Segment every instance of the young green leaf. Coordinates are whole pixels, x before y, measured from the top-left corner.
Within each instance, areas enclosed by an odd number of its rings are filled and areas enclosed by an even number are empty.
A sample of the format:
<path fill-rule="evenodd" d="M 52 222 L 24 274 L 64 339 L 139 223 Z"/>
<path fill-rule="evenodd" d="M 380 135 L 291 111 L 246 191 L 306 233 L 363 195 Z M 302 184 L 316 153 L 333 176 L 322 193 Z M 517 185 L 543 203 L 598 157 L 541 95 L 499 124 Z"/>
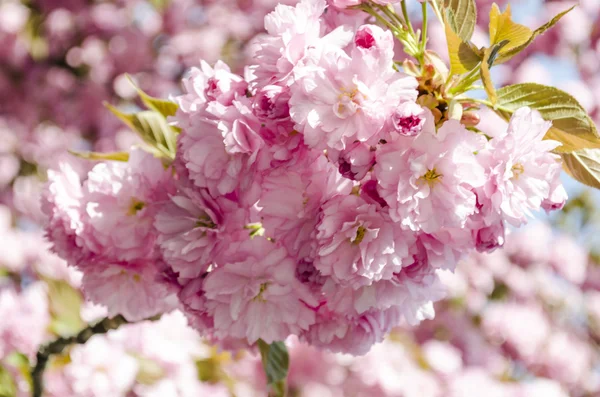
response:
<path fill-rule="evenodd" d="M 600 149 L 582 149 L 569 153 L 565 153 L 561 154 L 563 161 L 565 171 L 575 179 L 589 186 L 600 189 Z"/>
<path fill-rule="evenodd" d="M 151 148 L 155 149 L 156 154 L 170 159 L 174 159 L 176 151 L 176 133 L 171 126 L 169 126 L 164 116 L 158 112 L 150 110 L 131 114 L 126 114 L 109 104 L 104 104 L 108 109 L 121 120 L 131 129 L 139 135 Z"/>
<path fill-rule="evenodd" d="M 16 397 L 18 390 L 14 380 L 11 375 L 10 371 L 9 371 L 0 364 L 0 396 L 5 397 Z"/>
<path fill-rule="evenodd" d="M 261 355 L 263 367 L 267 378 L 267 382 L 270 387 L 272 393 L 270 395 L 277 397 L 284 397 L 286 390 L 286 379 L 289 367 L 289 355 L 285 343 L 280 341 L 271 343 L 270 345 L 262 340 L 258 340 L 258 345 Z"/>
<path fill-rule="evenodd" d="M 445 24 L 451 28 L 454 33 L 464 42 L 469 42 L 473 34 L 476 25 L 477 17 L 477 8 L 474 0 L 446 0 L 440 1 L 445 19 Z"/>
<path fill-rule="evenodd" d="M 102 161 L 116 161 L 127 162 L 129 158 L 129 152 L 110 152 L 106 153 L 98 152 L 82 152 L 71 150 L 69 150 L 69 153 L 77 157 L 82 158 L 87 160 Z"/>
<path fill-rule="evenodd" d="M 72 336 L 87 326 L 80 316 L 80 310 L 83 300 L 81 293 L 72 287 L 67 282 L 48 279 L 46 281 L 48 288 L 48 297 L 51 316 L 52 319 L 49 327 L 51 332 L 62 337 Z"/>
<path fill-rule="evenodd" d="M 497 62 L 499 64 L 506 62 L 529 46 L 534 41 L 536 37 L 542 34 L 552 27 L 565 15 L 572 10 L 575 6 L 555 16 L 552 20 L 533 31 L 529 28 L 523 25 L 518 24 L 512 21 L 510 6 L 507 6 L 506 10 L 502 13 L 497 5 L 493 4 L 490 14 L 489 32 L 490 36 L 490 41 L 492 45 L 507 39 L 509 43 L 500 51 Z"/>
<path fill-rule="evenodd" d="M 450 71 L 451 75 L 458 75 L 466 73 L 474 69 L 481 61 L 483 57 L 483 53 L 475 46 L 471 43 L 463 41 L 452 29 L 447 23 L 445 29 L 447 42 L 448 52 L 450 59 Z"/>
<path fill-rule="evenodd" d="M 178 105 L 172 101 L 156 98 L 151 96 L 147 94 L 136 85 L 131 76 L 127 75 L 127 77 L 132 85 L 136 88 L 136 90 L 142 101 L 149 109 L 154 110 L 161 114 L 165 117 L 174 116 L 178 109 Z"/>
<path fill-rule="evenodd" d="M 555 149 L 560 152 L 568 152 L 585 148 L 600 148 L 600 135 L 594 123 L 588 115 L 585 109 L 579 104 L 577 100 L 567 93 L 556 88 L 533 83 L 523 83 L 504 87 L 496 91 L 497 99 L 494 110 L 507 121 L 515 110 L 526 106 L 538 110 L 544 119 L 552 121 L 553 125 L 545 138 L 560 141 L 563 145 Z"/>
<path fill-rule="evenodd" d="M 505 11 L 501 14 L 499 7 L 495 4 L 493 4 L 490 14 L 489 30 L 490 40 L 490 44 L 493 45 L 505 41 L 509 42 L 504 47 L 503 52 L 507 52 L 514 48 L 521 46 L 529 40 L 533 32 L 527 27 L 516 23 L 512 21 L 512 17 L 510 5 L 508 5 Z"/>

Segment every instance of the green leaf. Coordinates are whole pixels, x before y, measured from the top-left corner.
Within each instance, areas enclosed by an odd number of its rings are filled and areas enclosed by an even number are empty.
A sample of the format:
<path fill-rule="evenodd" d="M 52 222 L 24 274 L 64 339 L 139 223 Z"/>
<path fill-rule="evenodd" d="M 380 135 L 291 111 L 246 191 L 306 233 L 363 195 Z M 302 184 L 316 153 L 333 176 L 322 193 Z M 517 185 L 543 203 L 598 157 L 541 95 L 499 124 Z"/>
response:
<path fill-rule="evenodd" d="M 510 43 L 502 49 L 499 55 L 497 64 L 504 63 L 525 49 L 539 36 L 555 25 L 560 19 L 574 8 L 574 6 L 567 10 L 560 13 L 551 20 L 534 31 L 527 27 L 513 22 L 510 7 L 509 5 L 502 14 L 497 5 L 493 4 L 490 14 L 490 22 L 489 27 L 490 41 L 492 45 L 506 40 Z"/>
<path fill-rule="evenodd" d="M 81 293 L 64 281 L 46 279 L 48 290 L 49 308 L 52 319 L 49 326 L 51 332 L 62 337 L 66 337 L 74 335 L 87 326 L 80 316 L 80 311 L 83 300 Z"/>
<path fill-rule="evenodd" d="M 174 116 L 178 109 L 178 105 L 171 101 L 153 97 L 149 95 L 142 90 L 136 85 L 131 76 L 127 75 L 127 77 L 130 82 L 136 89 L 140 98 L 145 105 L 150 109 L 156 111 L 161 114 L 165 117 Z"/>
<path fill-rule="evenodd" d="M 527 106 L 538 110 L 544 119 L 552 121 L 553 125 L 547 134 L 545 138 L 560 141 L 563 145 L 557 148 L 557 152 L 569 152 L 584 148 L 600 148 L 600 135 L 594 123 L 588 115 L 585 109 L 579 104 L 577 100 L 567 93 L 556 88 L 533 83 L 523 83 L 504 87 L 497 90 L 497 101 L 494 110 L 507 121 L 517 109 Z"/>
<path fill-rule="evenodd" d="M 271 343 L 270 345 L 259 339 L 258 345 L 261 355 L 263 367 L 266 375 L 268 385 L 270 386 L 273 397 L 284 397 L 286 390 L 286 379 L 289 367 L 289 355 L 285 343 L 280 341 Z"/>
<path fill-rule="evenodd" d="M 165 117 L 157 111 L 149 110 L 131 114 L 126 114 L 109 104 L 105 103 L 106 107 L 142 138 L 144 142 L 154 149 L 155 155 L 166 157 L 170 159 L 174 159 L 176 151 L 176 132 L 168 124 Z"/>
<path fill-rule="evenodd" d="M 481 61 L 483 57 L 483 53 L 471 43 L 462 41 L 458 35 L 446 24 L 445 30 L 447 42 L 448 52 L 450 59 L 450 71 L 451 75 L 458 75 L 466 73 L 474 69 Z"/>
<path fill-rule="evenodd" d="M 12 377 L 9 371 L 0 364 L 0 397 L 15 397 L 17 394 L 17 388 L 15 382 Z"/>
<path fill-rule="evenodd" d="M 569 153 L 561 153 L 565 171 L 573 178 L 589 186 L 600 189 L 600 149 L 583 149 Z"/>
<path fill-rule="evenodd" d="M 129 152 L 110 152 L 106 153 L 98 152 L 82 152 L 71 150 L 69 150 L 69 153 L 77 157 L 82 158 L 87 160 L 102 161 L 110 160 L 111 161 L 116 161 L 127 162 L 129 158 Z"/>
<path fill-rule="evenodd" d="M 469 42 L 473 34 L 476 25 L 477 17 L 477 10 L 475 0 L 444 0 L 441 5 L 444 12 L 445 24 L 450 27 L 455 34 L 464 42 Z"/>
<path fill-rule="evenodd" d="M 493 4 L 490 14 L 489 30 L 490 40 L 490 44 L 493 45 L 505 41 L 509 42 L 504 47 L 504 52 L 509 51 L 526 43 L 530 38 L 533 32 L 528 27 L 516 23 L 512 21 L 512 17 L 510 5 L 508 5 L 505 11 L 501 14 L 499 7 L 495 4 Z"/>
<path fill-rule="evenodd" d="M 31 385 L 30 363 L 28 357 L 22 353 L 14 352 L 5 358 L 5 362 L 6 364 L 15 368 L 19 371 L 22 377 Z M 2 396 L 1 392 L 0 396 Z"/>

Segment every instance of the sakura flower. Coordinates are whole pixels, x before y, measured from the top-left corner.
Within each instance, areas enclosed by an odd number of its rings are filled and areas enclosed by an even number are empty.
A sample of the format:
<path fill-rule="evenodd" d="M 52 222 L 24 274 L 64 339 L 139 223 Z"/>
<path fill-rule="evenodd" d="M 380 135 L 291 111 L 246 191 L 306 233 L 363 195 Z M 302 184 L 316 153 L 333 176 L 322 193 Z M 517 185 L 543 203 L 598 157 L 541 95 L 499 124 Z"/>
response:
<path fill-rule="evenodd" d="M 315 315 L 311 307 L 316 307 L 317 303 L 308 290 L 295 277 L 295 263 L 284 249 L 260 236 L 242 243 L 233 253 L 230 260 L 208 274 L 204 283 L 207 311 L 214 317 L 214 335 L 219 338 L 233 337 L 246 339 L 250 345 L 261 339 L 268 343 L 284 339 L 291 334 L 297 334 L 306 329 L 315 322 Z"/>
<path fill-rule="evenodd" d="M 247 84 L 241 77 L 232 73 L 228 65 L 221 61 L 216 62 L 214 68 L 204 61 L 201 61 L 201 68 L 192 68 L 187 77 L 182 81 L 187 94 L 177 97 L 178 104 L 184 113 L 198 112 L 204 110 L 209 102 L 213 101 L 223 106 L 230 106 L 236 97 L 245 95 Z"/>
<path fill-rule="evenodd" d="M 506 221 L 515 226 L 522 225 L 528 217 L 532 216 L 532 211 L 538 210 L 543 204 L 553 206 L 550 202 L 555 200 L 560 206 L 565 196 L 558 181 L 561 169 L 558 155 L 550 152 L 560 144 L 553 140 L 542 140 L 552 124 L 543 120 L 538 111 L 527 108 L 521 108 L 514 113 L 506 133 L 502 136 L 494 138 L 490 143 L 489 152 L 485 154 L 489 165 L 489 174 L 488 181 L 483 190 L 483 194 L 490 202 L 484 204 L 484 211 L 494 212 L 500 212 Z"/>
<path fill-rule="evenodd" d="M 11 288 L 0 288 L 0 315 L 4 319 L 0 325 L 0 359 L 6 357 L 15 352 L 34 357 L 40 344 L 45 340 L 48 326 L 50 322 L 47 293 L 45 285 L 41 282 L 37 282 L 18 292 Z"/>
<path fill-rule="evenodd" d="M 135 382 L 136 375 L 138 370 L 138 364 L 134 358 L 128 355 L 123 348 L 113 345 L 100 336 L 93 336 L 86 344 L 76 346 L 70 354 L 71 362 L 66 370 L 65 379 L 72 395 L 90 397 L 123 396 L 128 392 Z"/>
<path fill-rule="evenodd" d="M 458 121 L 449 120 L 437 131 L 425 131 L 413 140 L 406 138 L 400 138 L 383 146 L 378 156 L 374 174 L 378 182 L 380 195 L 390 207 L 390 218 L 415 231 L 421 230 L 426 233 L 434 233 L 444 227 L 464 227 L 468 217 L 476 212 L 476 196 L 473 189 L 483 185 L 485 181 L 484 170 L 474 153 L 483 148 L 486 139 L 465 129 Z"/>
<path fill-rule="evenodd" d="M 384 213 L 378 211 L 376 206 L 368 203 L 353 194 L 346 196 L 337 196 L 323 205 L 321 219 L 316 228 L 316 240 L 318 245 L 317 256 L 315 266 L 324 276 L 330 276 L 339 283 L 352 286 L 369 285 L 376 281 L 384 279 L 391 279 L 394 273 L 400 272 L 409 258 L 409 248 L 413 243 L 411 235 L 406 233 Z"/>
<path fill-rule="evenodd" d="M 128 163 L 111 162 L 98 164 L 89 174 L 83 190 L 84 216 L 86 238 L 85 241 L 88 249 L 115 261 L 128 261 L 150 259 L 156 257 L 155 244 L 156 237 L 152 226 L 156 209 L 154 203 L 166 198 L 169 187 L 170 175 L 159 160 L 139 150 L 133 152 Z"/>
<path fill-rule="evenodd" d="M 96 303 L 107 307 L 109 316 L 120 314 L 130 321 L 139 321 L 170 310 L 176 307 L 176 302 L 173 296 L 167 288 L 156 280 L 158 272 L 154 267 L 143 264 L 134 265 L 130 264 L 124 266 L 117 264 L 105 264 L 91 267 L 84 272 L 82 287 L 87 298 Z"/>
<path fill-rule="evenodd" d="M 370 57 L 356 57 L 352 58 L 342 51 L 333 50 L 314 55 L 306 65 L 295 72 L 298 82 L 292 88 L 292 96 L 290 100 L 290 115 L 304 134 L 305 143 L 312 148 L 330 148 L 342 150 L 355 141 L 366 142 L 374 138 L 382 128 L 391 111 L 403 101 L 416 101 L 416 80 L 393 69 L 391 60 L 380 73 L 373 73 Z"/>

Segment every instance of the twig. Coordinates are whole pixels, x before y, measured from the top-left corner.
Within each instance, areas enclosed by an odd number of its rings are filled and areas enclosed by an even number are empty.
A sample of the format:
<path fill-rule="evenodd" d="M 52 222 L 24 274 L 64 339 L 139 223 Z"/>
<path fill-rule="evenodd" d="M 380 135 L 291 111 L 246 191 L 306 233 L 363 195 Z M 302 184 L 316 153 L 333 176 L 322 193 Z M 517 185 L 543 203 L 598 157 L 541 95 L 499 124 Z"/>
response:
<path fill-rule="evenodd" d="M 129 322 L 119 315 L 113 318 L 106 318 L 95 324 L 84 329 L 74 336 L 61 338 L 55 340 L 46 345 L 42 346 L 37 353 L 36 358 L 37 358 L 35 366 L 31 369 L 32 389 L 32 397 L 41 397 L 43 392 L 43 374 L 47 363 L 52 355 L 61 354 L 69 345 L 76 344 L 85 344 L 93 335 L 106 333 L 117 328 L 122 325 Z"/>

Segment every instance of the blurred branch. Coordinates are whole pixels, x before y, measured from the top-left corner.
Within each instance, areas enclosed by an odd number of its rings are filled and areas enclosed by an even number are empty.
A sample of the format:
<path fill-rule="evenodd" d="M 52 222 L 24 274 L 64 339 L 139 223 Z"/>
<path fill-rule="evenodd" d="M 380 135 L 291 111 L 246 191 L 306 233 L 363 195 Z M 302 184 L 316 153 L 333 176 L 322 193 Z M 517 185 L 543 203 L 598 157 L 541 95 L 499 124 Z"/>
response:
<path fill-rule="evenodd" d="M 36 356 L 37 360 L 35 366 L 31 369 L 32 389 L 32 397 L 41 397 L 43 392 L 43 374 L 47 363 L 52 355 L 60 354 L 69 346 L 73 344 L 84 344 L 94 335 L 107 333 L 108 331 L 113 330 L 128 322 L 125 318 L 119 315 L 113 318 L 106 318 L 95 324 L 84 329 L 74 336 L 68 337 L 61 337 L 40 348 Z"/>

